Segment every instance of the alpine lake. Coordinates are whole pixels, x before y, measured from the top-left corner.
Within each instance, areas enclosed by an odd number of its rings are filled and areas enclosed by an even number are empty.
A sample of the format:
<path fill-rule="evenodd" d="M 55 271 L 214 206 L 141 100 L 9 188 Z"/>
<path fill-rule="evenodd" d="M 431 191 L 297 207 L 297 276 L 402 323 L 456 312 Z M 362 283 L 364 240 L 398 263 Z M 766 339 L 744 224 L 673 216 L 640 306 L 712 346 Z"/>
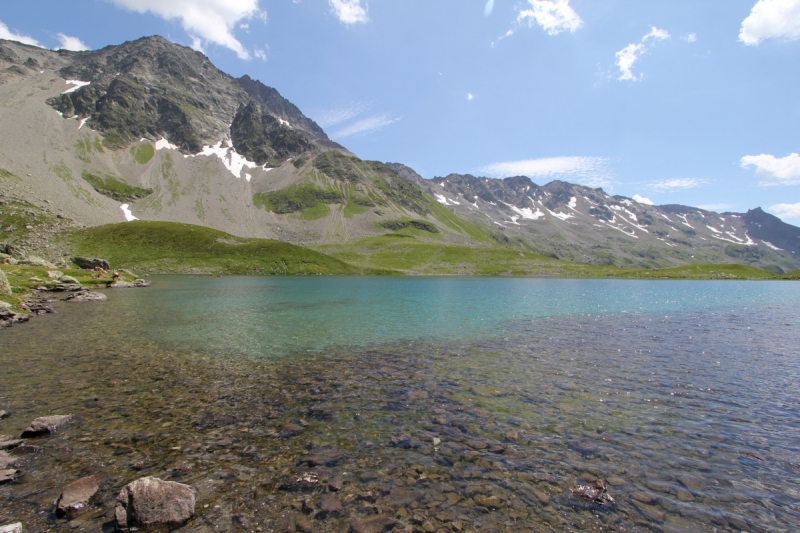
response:
<path fill-rule="evenodd" d="M 0 524 L 21 521 L 27 531 L 113 531 L 115 499 L 122 486 L 145 475 L 185 483 L 197 490 L 196 517 L 179 530 L 196 533 L 295 531 L 515 532 L 519 531 L 792 532 L 800 527 L 800 284 L 774 281 L 669 281 L 471 278 L 291 277 L 231 276 L 227 277 L 153 276 L 151 288 L 107 291 L 108 302 L 53 303 L 58 312 L 0 331 L 0 408 L 13 414 L 0 422 L 0 434 L 19 435 L 35 417 L 74 413 L 76 420 L 54 435 L 29 440 L 17 453 L 21 478 L 0 486 Z M 87 511 L 73 520 L 55 518 L 54 501 L 64 486 L 88 474 L 98 477 L 100 490 Z"/>

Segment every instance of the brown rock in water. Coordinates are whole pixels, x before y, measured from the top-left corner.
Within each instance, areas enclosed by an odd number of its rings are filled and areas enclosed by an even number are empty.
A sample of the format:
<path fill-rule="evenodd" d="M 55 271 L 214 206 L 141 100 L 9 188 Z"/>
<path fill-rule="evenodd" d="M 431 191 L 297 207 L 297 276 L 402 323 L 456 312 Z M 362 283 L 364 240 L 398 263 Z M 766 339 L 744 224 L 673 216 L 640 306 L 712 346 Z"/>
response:
<path fill-rule="evenodd" d="M 56 502 L 56 515 L 61 517 L 65 516 L 70 519 L 87 510 L 89 505 L 90 500 L 97 492 L 99 488 L 96 480 L 94 476 L 89 476 L 80 479 L 64 487 L 61 494 Z"/>
<path fill-rule="evenodd" d="M 194 516 L 196 491 L 190 487 L 181 483 L 165 481 L 154 477 L 146 477 L 137 480 L 125 486 L 118 495 L 115 513 L 117 528 L 122 530 L 164 527 L 173 529 L 181 526 Z"/>
<path fill-rule="evenodd" d="M 22 433 L 21 438 L 30 438 L 48 434 L 52 434 L 63 428 L 66 424 L 74 419 L 74 415 L 55 415 L 38 418 L 31 422 L 30 426 Z"/>
<path fill-rule="evenodd" d="M 0 410 L 0 419 L 4 419 L 9 417 L 13 414 L 12 413 L 11 411 L 4 410 Z"/>
<path fill-rule="evenodd" d="M 570 490 L 573 496 L 592 501 L 599 505 L 610 504 L 614 504 L 615 502 L 614 498 L 608 493 L 606 485 L 603 480 L 598 479 L 587 485 L 582 485 Z"/>
<path fill-rule="evenodd" d="M 302 464 L 305 463 L 312 467 L 320 465 L 329 466 L 334 466 L 345 457 L 344 453 L 337 449 L 333 448 L 322 448 L 324 449 L 319 449 L 307 455 L 303 456 L 298 460 L 298 464 Z"/>
<path fill-rule="evenodd" d="M 17 478 L 19 474 L 19 470 L 13 469 L 6 469 L 4 470 L 0 470 L 0 484 L 1 484 L 13 481 Z"/>
<path fill-rule="evenodd" d="M 361 520 L 357 520 L 351 523 L 350 527 L 351 533 L 382 533 L 392 530 L 398 521 L 390 517 L 378 516 L 377 517 L 369 518 Z"/>
<path fill-rule="evenodd" d="M 0 435 L 0 450 L 5 450 L 14 448 L 20 445 L 23 441 L 12 436 L 6 435 Z"/>
<path fill-rule="evenodd" d="M 343 509 L 343 506 L 339 498 L 333 494 L 325 494 L 320 501 L 320 509 L 317 518 L 326 518 L 339 516 Z"/>

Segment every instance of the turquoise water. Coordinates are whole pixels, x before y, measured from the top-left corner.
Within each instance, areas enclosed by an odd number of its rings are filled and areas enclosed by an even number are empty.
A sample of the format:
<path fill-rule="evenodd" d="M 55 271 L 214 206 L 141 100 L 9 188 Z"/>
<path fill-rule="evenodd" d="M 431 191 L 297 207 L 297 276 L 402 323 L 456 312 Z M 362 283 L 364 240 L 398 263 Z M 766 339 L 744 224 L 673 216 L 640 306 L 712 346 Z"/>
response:
<path fill-rule="evenodd" d="M 800 300 L 800 284 L 773 282 L 655 281 L 617 280 L 429 278 L 385 278 L 355 277 L 319 278 L 242 276 L 217 278 L 196 278 L 177 276 L 153 277 L 155 290 L 125 294 L 123 305 L 135 309 L 148 336 L 166 343 L 232 355 L 241 354 L 254 358 L 273 358 L 299 352 L 322 352 L 336 346 L 359 346 L 425 339 L 457 341 L 504 335 L 526 320 L 570 316 L 598 316 L 658 313 L 701 312 L 718 309 L 737 310 L 755 306 L 792 304 Z"/>

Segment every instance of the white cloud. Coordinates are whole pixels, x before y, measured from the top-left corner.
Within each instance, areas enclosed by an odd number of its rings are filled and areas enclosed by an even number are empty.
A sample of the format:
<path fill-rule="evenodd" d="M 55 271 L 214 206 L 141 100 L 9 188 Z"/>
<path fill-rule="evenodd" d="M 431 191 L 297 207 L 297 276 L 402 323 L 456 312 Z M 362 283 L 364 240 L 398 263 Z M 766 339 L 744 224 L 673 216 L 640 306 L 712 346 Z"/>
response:
<path fill-rule="evenodd" d="M 633 200 L 641 204 L 650 205 L 654 205 L 654 202 L 648 198 L 636 194 L 633 196 Z"/>
<path fill-rule="evenodd" d="M 323 128 L 340 124 L 354 118 L 372 107 L 372 103 L 364 101 L 358 101 L 349 103 L 333 109 L 317 112 L 312 112 L 312 118 Z"/>
<path fill-rule="evenodd" d="M 265 12 L 259 11 L 258 0 L 107 0 L 122 8 L 141 13 L 150 12 L 167 20 L 180 19 L 184 30 L 192 36 L 194 49 L 202 49 L 202 40 L 200 39 L 232 49 L 240 59 L 250 59 L 251 55 L 233 35 L 232 30 L 240 20 L 256 17 L 265 20 Z"/>
<path fill-rule="evenodd" d="M 36 40 L 31 37 L 15 33 L 8 29 L 8 28 L 4 23 L 0 22 L 0 39 L 5 39 L 19 42 L 21 43 L 39 47 L 43 47 Z"/>
<path fill-rule="evenodd" d="M 646 43 L 648 39 L 652 39 L 656 41 L 664 40 L 670 38 L 670 34 L 665 30 L 660 29 L 654 26 L 651 26 L 651 31 L 642 38 L 642 43 Z"/>
<path fill-rule="evenodd" d="M 583 23 L 580 17 L 569 4 L 569 0 L 528 0 L 531 9 L 518 9 L 517 17 L 515 21 L 515 27 L 508 31 L 506 37 L 511 35 L 524 24 L 530 28 L 536 25 L 540 26 L 550 35 L 556 35 L 564 31 L 575 32 Z"/>
<path fill-rule="evenodd" d="M 91 49 L 82 42 L 79 38 L 66 35 L 62 33 L 58 33 L 57 35 L 61 44 L 60 48 L 63 49 L 73 51 L 83 51 Z"/>
<path fill-rule="evenodd" d="M 755 167 L 756 173 L 766 178 L 761 183 L 761 185 L 789 185 L 800 184 L 800 156 L 796 153 L 792 153 L 784 158 L 777 158 L 773 155 L 763 154 L 755 156 L 746 156 L 741 159 L 740 163 L 743 168 Z"/>
<path fill-rule="evenodd" d="M 329 0 L 329 3 L 334 13 L 341 22 L 345 24 L 364 23 L 368 22 L 369 19 L 365 8 L 361 6 L 361 0 Z"/>
<path fill-rule="evenodd" d="M 750 14 L 742 23 L 738 40 L 747 45 L 757 45 L 764 40 L 770 38 L 784 38 L 792 40 L 800 38 L 800 0 L 759 0 L 752 9 Z"/>
<path fill-rule="evenodd" d="M 537 177 L 554 177 L 561 176 L 576 179 L 585 185 L 600 186 L 609 184 L 608 159 L 604 158 L 579 156 L 557 157 L 525 160 L 493 163 L 478 170 L 482 173 L 499 178 L 518 175 L 525 175 L 532 178 Z"/>
<path fill-rule="evenodd" d="M 494 6 L 494 0 L 488 0 L 485 6 L 484 10 L 484 14 L 486 17 L 490 16 L 493 10 Z"/>
<path fill-rule="evenodd" d="M 205 54 L 205 50 L 203 44 L 202 39 L 196 36 L 190 36 L 192 40 L 192 42 L 190 46 L 193 50 L 198 51 Z"/>
<path fill-rule="evenodd" d="M 668 192 L 676 190 L 695 188 L 699 187 L 705 184 L 705 180 L 693 178 L 676 178 L 672 179 L 666 180 L 650 184 L 648 187 L 660 192 Z"/>
<path fill-rule="evenodd" d="M 707 211 L 722 212 L 730 211 L 737 206 L 734 204 L 717 203 L 715 204 L 705 204 L 697 206 L 699 208 Z"/>
<path fill-rule="evenodd" d="M 467 99 L 468 101 L 472 101 L 475 97 L 472 93 L 468 93 L 467 95 Z"/>
<path fill-rule="evenodd" d="M 644 35 L 639 43 L 632 43 L 616 53 L 616 61 L 615 63 L 620 70 L 619 80 L 641 81 L 642 75 L 637 76 L 633 74 L 632 69 L 634 64 L 640 56 L 649 50 L 648 40 L 658 41 L 662 41 L 670 38 L 670 34 L 665 30 L 660 29 L 651 25 L 651 30 L 648 34 Z"/>
<path fill-rule="evenodd" d="M 266 61 L 267 59 L 267 54 L 265 50 L 259 49 L 255 49 L 254 52 L 254 56 L 257 58 L 263 60 L 261 61 Z"/>
<path fill-rule="evenodd" d="M 359 135 L 363 135 L 377 131 L 401 119 L 394 118 L 388 113 L 380 115 L 377 115 L 363 119 L 338 131 L 330 136 L 335 139 L 342 139 L 348 137 Z"/>
<path fill-rule="evenodd" d="M 688 43 L 693 43 L 697 41 L 697 35 L 694 33 L 690 33 L 681 38 Z"/>
<path fill-rule="evenodd" d="M 785 203 L 781 203 L 772 206 L 767 209 L 777 216 L 781 218 L 793 218 L 800 219 L 800 203 L 790 204 Z"/>

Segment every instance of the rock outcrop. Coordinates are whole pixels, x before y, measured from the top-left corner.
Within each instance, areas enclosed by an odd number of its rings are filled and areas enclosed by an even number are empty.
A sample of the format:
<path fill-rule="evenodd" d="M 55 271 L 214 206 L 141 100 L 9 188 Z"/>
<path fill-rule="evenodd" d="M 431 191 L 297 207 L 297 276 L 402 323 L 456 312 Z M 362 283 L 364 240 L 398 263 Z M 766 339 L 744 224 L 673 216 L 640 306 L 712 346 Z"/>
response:
<path fill-rule="evenodd" d="M 89 258 L 77 256 L 71 259 L 73 263 L 82 269 L 89 269 L 91 270 L 97 267 L 101 267 L 105 270 L 110 270 L 111 268 L 110 264 L 107 260 L 98 258 Z"/>

